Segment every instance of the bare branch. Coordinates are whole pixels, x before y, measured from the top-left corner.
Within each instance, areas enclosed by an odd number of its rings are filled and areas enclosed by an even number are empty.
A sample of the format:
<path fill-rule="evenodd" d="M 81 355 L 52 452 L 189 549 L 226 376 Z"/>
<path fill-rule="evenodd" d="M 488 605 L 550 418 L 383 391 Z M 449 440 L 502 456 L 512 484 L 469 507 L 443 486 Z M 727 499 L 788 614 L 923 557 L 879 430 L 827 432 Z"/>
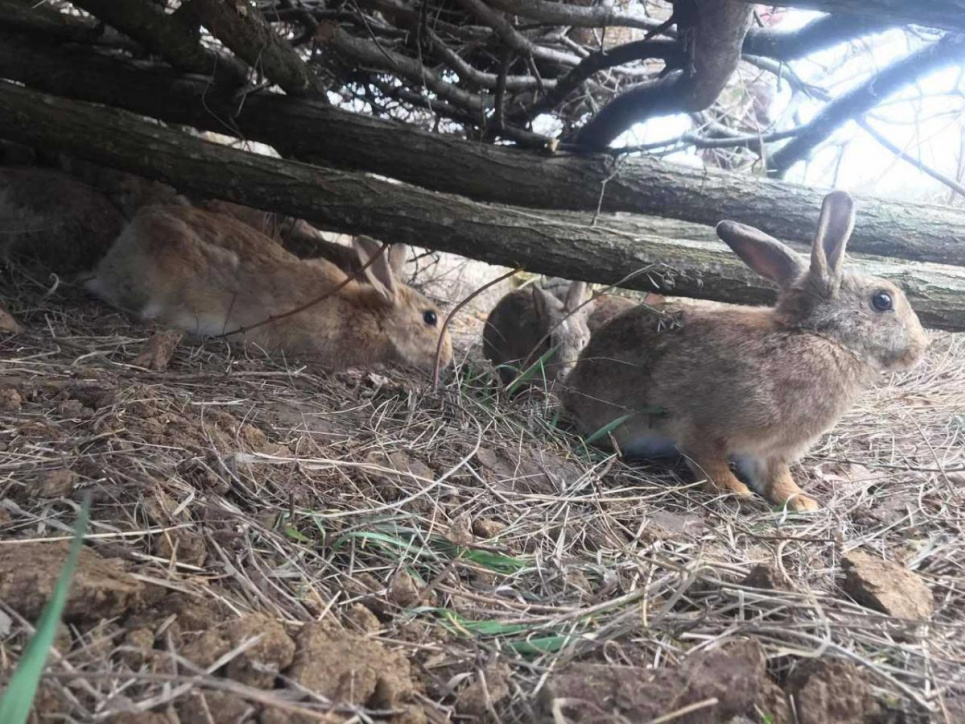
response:
<path fill-rule="evenodd" d="M 865 118 L 856 118 L 856 123 L 881 145 L 895 155 L 946 186 L 965 198 L 965 186 L 955 180 L 950 178 L 925 164 L 919 159 L 909 154 L 893 143 L 869 124 Z"/>
<path fill-rule="evenodd" d="M 854 39 L 861 36 L 884 31 L 896 25 L 893 21 L 874 17 L 850 16 L 835 13 L 818 18 L 796 30 L 789 31 L 755 28 L 749 30 L 743 44 L 742 52 L 746 55 L 764 56 L 783 62 L 791 61 Z"/>
<path fill-rule="evenodd" d="M 247 0 L 191 0 L 189 7 L 210 31 L 229 48 L 253 67 L 263 72 L 267 78 L 293 96 L 310 96 L 325 100 L 325 88 L 288 42 L 277 34 Z M 114 0 L 83 0 L 119 6 L 128 4 Z"/>
<path fill-rule="evenodd" d="M 498 13 L 492 10 L 480 0 L 457 0 L 461 5 L 483 22 L 493 28 L 506 44 L 513 50 L 523 55 L 542 60 L 553 62 L 567 67 L 577 65 L 580 61 L 580 57 L 539 46 L 534 44 L 514 28 L 512 24 Z"/>
<path fill-rule="evenodd" d="M 674 60 L 679 62 L 683 61 L 683 52 L 677 42 L 663 39 L 653 39 L 633 42 L 618 46 L 608 51 L 593 53 L 582 60 L 579 64 L 552 86 L 548 86 L 549 92 L 529 108 L 514 117 L 517 122 L 530 121 L 540 114 L 550 111 L 566 99 L 565 98 L 595 73 L 619 65 L 650 58 L 658 58 L 667 61 Z"/>
<path fill-rule="evenodd" d="M 425 86 L 439 97 L 464 109 L 476 113 L 480 113 L 491 107 L 491 100 L 461 89 L 445 81 L 439 74 L 427 68 L 417 59 L 408 57 L 378 45 L 373 42 L 354 37 L 341 28 L 332 27 L 328 45 L 346 56 L 368 66 L 393 72 L 407 79 L 418 86 Z M 479 123 L 484 119 L 480 116 L 475 123 Z"/>
<path fill-rule="evenodd" d="M 558 2 L 539 0 L 490 0 L 489 4 L 503 11 L 550 25 L 581 27 L 627 27 L 645 30 L 656 30 L 663 25 L 662 21 L 640 14 L 620 10 L 614 5 L 579 6 Z"/>
<path fill-rule="evenodd" d="M 238 82 L 243 81 L 247 72 L 243 65 L 233 60 L 201 47 L 198 30 L 190 28 L 155 4 L 141 0 L 129 0 L 123 3 L 112 0 L 72 0 L 73 4 L 86 11 L 129 36 L 149 51 L 162 57 L 179 70 L 213 76 L 218 70 L 228 73 Z"/>
<path fill-rule="evenodd" d="M 859 117 L 890 96 L 916 80 L 965 56 L 965 37 L 954 35 L 947 35 L 939 41 L 923 48 L 893 63 L 857 86 L 830 102 L 808 123 L 800 130 L 796 137 L 770 157 L 770 172 L 775 175 L 783 175 L 793 165 L 804 158 L 846 121 Z"/>
<path fill-rule="evenodd" d="M 617 137 L 632 125 L 653 117 L 680 112 L 692 112 L 702 110 L 714 102 L 736 68 L 740 59 L 741 47 L 751 19 L 750 6 L 741 0 L 697 0 L 691 39 L 689 45 L 693 60 L 692 67 L 671 73 L 657 80 L 645 82 L 617 97 L 583 127 L 577 141 L 588 148 L 604 149 Z M 675 6 L 676 13 L 680 6 Z"/>
<path fill-rule="evenodd" d="M 890 21 L 897 25 L 915 24 L 957 31 L 965 30 L 965 15 L 961 0 L 769 0 L 769 5 L 794 7 L 831 13 L 874 18 Z M 745 0 L 750 3 L 756 0 Z"/>
<path fill-rule="evenodd" d="M 179 77 L 169 69 L 104 57 L 81 48 L 38 42 L 37 38 L 0 32 L 0 76 L 55 93 L 122 108 L 173 123 L 242 136 L 272 145 L 284 155 L 306 161 L 377 174 L 436 191 L 453 193 L 479 200 L 542 208 L 635 212 L 714 224 L 724 217 L 740 219 L 782 239 L 805 242 L 811 239 L 823 191 L 747 175 L 684 167 L 645 157 L 615 159 L 605 154 L 529 153 L 503 146 L 464 141 L 456 136 L 419 130 L 412 126 L 271 93 L 252 93 L 240 108 L 231 89 L 210 88 L 204 79 Z M 858 222 L 848 247 L 854 251 L 965 266 L 965 211 L 912 204 L 891 199 L 885 202 L 860 196 Z M 532 146 L 546 140 L 531 133 Z M 414 98 L 424 109 L 426 98 Z"/>
<path fill-rule="evenodd" d="M 611 284 L 627 278 L 628 269 L 651 266 L 655 270 L 626 282 L 635 288 L 730 301 L 758 303 L 774 300 L 774 288 L 743 265 L 724 245 L 714 240 L 712 228 L 655 218 L 615 216 L 595 220 L 591 213 L 541 212 L 510 206 L 493 206 L 386 181 L 366 175 L 274 159 L 207 142 L 110 109 L 45 95 L 0 81 L 0 135 L 25 143 L 58 149 L 92 161 L 158 179 L 182 189 L 273 210 L 349 233 L 367 233 L 383 240 L 422 245 L 504 265 L 518 265 L 544 274 Z M 903 285 L 924 324 L 953 329 L 965 328 L 965 270 L 944 266 L 852 259 L 852 267 L 890 278 Z"/>

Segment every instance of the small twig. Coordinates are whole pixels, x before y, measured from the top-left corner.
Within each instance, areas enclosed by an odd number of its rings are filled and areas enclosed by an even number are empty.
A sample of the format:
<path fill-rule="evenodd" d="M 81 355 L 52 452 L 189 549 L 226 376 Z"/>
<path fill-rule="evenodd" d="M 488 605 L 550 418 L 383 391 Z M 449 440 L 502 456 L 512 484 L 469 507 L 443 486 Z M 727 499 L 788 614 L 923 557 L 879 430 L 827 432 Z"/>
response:
<path fill-rule="evenodd" d="M 457 304 L 447 316 L 440 332 L 433 369 L 433 387 L 438 389 L 442 345 L 450 322 L 456 314 L 459 311 L 468 303 L 484 291 L 516 274 L 520 271 L 519 267 L 514 269 L 488 282 L 474 291 Z"/>
<path fill-rule="evenodd" d="M 899 158 L 914 166 L 920 171 L 937 180 L 961 196 L 965 197 L 965 186 L 953 179 L 926 165 L 920 160 L 912 156 L 893 143 L 870 125 L 865 117 L 855 119 L 856 124 L 869 134 L 881 145 Z"/>

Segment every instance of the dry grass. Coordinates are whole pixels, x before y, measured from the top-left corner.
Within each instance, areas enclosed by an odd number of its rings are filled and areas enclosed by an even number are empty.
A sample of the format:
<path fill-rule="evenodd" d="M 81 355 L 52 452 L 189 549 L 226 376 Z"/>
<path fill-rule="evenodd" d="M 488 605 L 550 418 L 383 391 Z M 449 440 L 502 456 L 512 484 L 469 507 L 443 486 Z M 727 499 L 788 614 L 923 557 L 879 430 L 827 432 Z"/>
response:
<path fill-rule="evenodd" d="M 943 719 L 951 701 L 965 694 L 965 536 L 965 338 L 938 335 L 926 364 L 913 373 L 884 379 L 796 470 L 810 493 L 826 504 L 820 513 L 804 516 L 775 512 L 762 502 L 742 505 L 698 491 L 682 468 L 630 465 L 590 450 L 558 427 L 553 399 L 536 392 L 508 402 L 493 390 L 490 372 L 472 350 L 456 357 L 460 367 L 438 391 L 398 372 L 323 374 L 280 359 L 219 344 L 183 343 L 167 372 L 152 372 L 130 366 L 149 331 L 63 287 L 46 300 L 37 284 L 20 275 L 3 287 L 3 301 L 28 331 L 0 341 L 0 388 L 17 389 L 23 404 L 0 415 L 0 549 L 68 534 L 83 492 L 94 494 L 89 548 L 116 559 L 157 598 L 171 591 L 231 618 L 259 611 L 295 633 L 312 620 L 328 619 L 357 632 L 361 603 L 378 616 L 368 635 L 405 654 L 420 685 L 414 701 L 431 722 L 452 717 L 462 692 L 497 660 L 509 665 L 508 693 L 488 709 L 489 718 L 520 722 L 538 719 L 540 692 L 555 673 L 576 659 L 661 668 L 728 638 L 755 637 L 765 645 L 771 672 L 779 679 L 806 657 L 827 656 L 852 660 L 870 675 L 875 696 L 903 720 Z M 163 711 L 203 692 L 227 692 L 255 708 L 321 712 L 333 709 L 325 699 L 298 687 L 258 690 L 184 658 L 176 638 L 164 636 L 165 616 L 146 603 L 143 610 L 75 621 L 44 681 L 46 703 L 72 721 L 102 720 L 113 712 Z M 922 576 L 936 597 L 936 616 L 924 627 L 889 618 L 853 603 L 839 588 L 841 555 L 859 547 L 904 564 Z M 6 601 L 0 601 L 0 671 L 15 661 L 29 626 Z M 780 590 L 755 589 L 740 583 L 758 563 L 774 568 L 786 586 Z M 146 623 L 156 633 L 156 659 L 139 658 L 127 632 Z M 334 709 L 357 722 L 383 719 L 393 713 L 355 706 Z M 67 486 L 49 486 L 50 472 L 67 468 L 74 473 Z M 240 656 L 249 640 L 214 663 Z"/>

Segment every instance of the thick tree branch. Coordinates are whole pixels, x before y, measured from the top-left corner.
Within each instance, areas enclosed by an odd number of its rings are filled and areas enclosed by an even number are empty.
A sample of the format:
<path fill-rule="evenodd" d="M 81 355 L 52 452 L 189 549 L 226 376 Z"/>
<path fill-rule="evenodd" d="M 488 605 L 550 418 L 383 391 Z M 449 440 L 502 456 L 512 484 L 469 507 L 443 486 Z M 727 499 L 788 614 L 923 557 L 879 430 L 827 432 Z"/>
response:
<path fill-rule="evenodd" d="M 237 82 L 243 81 L 246 73 L 244 66 L 234 60 L 204 48 L 200 43 L 200 36 L 198 32 L 179 21 L 175 16 L 166 14 L 159 5 L 141 0 L 127 0 L 121 3 L 114 0 L 72 0 L 72 4 L 86 11 L 134 39 L 150 52 L 159 55 L 181 71 L 210 75 L 215 74 L 219 69 L 227 73 Z"/>
<path fill-rule="evenodd" d="M 422 245 L 504 265 L 517 265 L 544 274 L 615 284 L 637 267 L 651 270 L 633 280 L 633 288 L 729 301 L 766 302 L 774 298 L 774 290 L 739 262 L 721 242 L 686 241 L 687 237 L 713 235 L 712 228 L 651 218 L 599 217 L 589 213 L 539 212 L 508 206 L 491 206 L 373 178 L 366 175 L 284 161 L 240 151 L 168 130 L 118 111 L 52 97 L 0 81 L 0 135 L 28 144 L 55 148 L 79 157 L 170 183 L 177 188 L 289 214 L 345 233 L 365 233 L 390 241 Z M 906 288 L 924 323 L 946 329 L 965 329 L 965 269 L 851 259 L 852 266 L 896 280 Z"/>
<path fill-rule="evenodd" d="M 696 13 L 689 46 L 692 53 L 692 66 L 672 73 L 654 81 L 648 81 L 618 96 L 585 125 L 578 135 L 578 142 L 588 148 L 603 149 L 632 125 L 653 117 L 679 112 L 693 112 L 705 109 L 714 102 L 736 68 L 740 58 L 742 44 L 751 19 L 751 6 L 740 0 L 695 0 Z"/>
<path fill-rule="evenodd" d="M 786 31 L 758 28 L 750 28 L 744 41 L 742 52 L 746 55 L 764 56 L 783 62 L 798 59 L 841 43 L 849 42 L 860 36 L 884 31 L 896 24 L 891 20 L 872 17 L 849 16 L 836 13 L 818 18 L 796 30 Z"/>
<path fill-rule="evenodd" d="M 114 47 L 139 48 L 136 44 L 113 28 L 106 27 L 95 18 L 72 17 L 44 5 L 38 5 L 36 0 L 0 0 L 0 17 L 6 27 L 28 32 L 41 34 L 48 39 L 56 38 L 69 41 L 94 44 L 101 43 Z"/>
<path fill-rule="evenodd" d="M 86 159 L 164 181 L 181 189 L 282 212 L 346 233 L 365 233 L 390 241 L 422 245 L 504 265 L 516 265 L 545 274 L 611 284 L 622 280 L 630 269 L 647 268 L 632 284 L 635 288 L 729 301 L 764 302 L 774 299 L 773 289 L 739 262 L 721 242 L 685 240 L 694 237 L 711 238 L 712 228 L 651 218 L 599 217 L 589 213 L 539 212 L 508 206 L 491 206 L 373 178 L 367 175 L 283 161 L 240 151 L 175 132 L 118 111 L 52 97 L 0 81 L 0 135 L 28 144 L 55 148 Z M 951 329 L 965 329 L 965 270 L 947 266 L 851 260 L 852 266 L 893 279 L 904 286 L 925 324 Z"/>
<path fill-rule="evenodd" d="M 602 154 L 581 156 L 525 152 L 518 149 L 464 141 L 456 137 L 280 95 L 262 93 L 249 95 L 240 107 L 231 90 L 210 87 L 203 79 L 179 77 L 167 68 L 103 57 L 82 48 L 52 46 L 20 34 L 0 32 L 0 75 L 53 93 L 121 107 L 173 123 L 242 136 L 272 145 L 288 157 L 391 177 L 433 190 L 460 194 L 479 200 L 534 207 L 633 212 L 671 217 L 711 225 L 727 216 L 754 225 L 782 239 L 807 242 L 814 232 L 823 191 L 747 175 L 684 167 L 649 158 L 615 158 Z M 849 248 L 854 251 L 965 266 L 965 212 L 956 209 L 858 196 L 858 220 Z"/>
<path fill-rule="evenodd" d="M 325 99 L 325 89 L 320 80 L 304 62 L 289 42 L 278 35 L 258 12 L 250 5 L 249 0 L 191 0 L 189 8 L 213 34 L 235 53 L 253 67 L 263 72 L 266 77 L 292 96 L 309 96 Z M 128 3 L 113 0 L 95 0 L 96 2 L 122 6 Z"/>
<path fill-rule="evenodd" d="M 635 61 L 652 58 L 682 62 L 683 53 L 678 42 L 662 39 L 652 39 L 627 43 L 608 50 L 594 53 L 588 56 L 552 86 L 547 86 L 548 92 L 535 103 L 518 114 L 514 114 L 514 120 L 518 123 L 532 120 L 539 115 L 553 109 L 596 72 Z"/>
<path fill-rule="evenodd" d="M 550 25 L 581 27 L 628 27 L 651 31 L 658 29 L 663 24 L 659 20 L 640 14 L 621 10 L 612 5 L 580 6 L 546 0 L 489 0 L 489 5 L 506 12 Z"/>
<path fill-rule="evenodd" d="M 856 87 L 830 102 L 809 122 L 803 126 L 797 136 L 771 156 L 768 170 L 775 175 L 783 175 L 792 166 L 806 156 L 845 122 L 863 115 L 891 95 L 918 79 L 937 69 L 944 67 L 965 57 L 965 37 L 956 35 L 947 35 L 939 41 L 891 64 Z"/>

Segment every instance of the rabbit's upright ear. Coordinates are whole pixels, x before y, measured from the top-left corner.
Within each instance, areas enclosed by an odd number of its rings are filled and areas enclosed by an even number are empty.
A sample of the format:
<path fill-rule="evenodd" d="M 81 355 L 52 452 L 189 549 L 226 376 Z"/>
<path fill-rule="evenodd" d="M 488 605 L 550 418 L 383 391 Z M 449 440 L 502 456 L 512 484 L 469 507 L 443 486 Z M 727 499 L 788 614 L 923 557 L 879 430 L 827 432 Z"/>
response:
<path fill-rule="evenodd" d="M 399 277 L 402 273 L 405 264 L 408 257 L 408 248 L 406 244 L 391 244 L 388 252 L 389 256 L 389 264 L 395 276 Z"/>
<path fill-rule="evenodd" d="M 537 319 L 541 324 L 552 325 L 556 324 L 560 319 L 562 315 L 563 303 L 558 300 L 554 295 L 538 286 L 534 285 L 532 288 L 532 296 L 534 308 Z"/>
<path fill-rule="evenodd" d="M 568 289 L 564 306 L 565 310 L 570 313 L 575 311 L 583 304 L 586 299 L 587 293 L 587 283 L 580 281 L 573 281 Z"/>
<path fill-rule="evenodd" d="M 848 192 L 836 191 L 827 195 L 823 202 L 817 231 L 812 246 L 810 273 L 812 281 L 828 296 L 834 295 L 840 286 L 842 268 L 845 248 L 853 230 L 855 217 L 854 202 Z"/>
<path fill-rule="evenodd" d="M 392 302 L 396 300 L 398 285 L 391 267 L 388 250 L 381 252 L 383 244 L 369 237 L 357 236 L 354 240 L 353 245 L 363 267 L 378 255 L 366 269 L 364 273 L 368 281 L 387 301 Z"/>
<path fill-rule="evenodd" d="M 795 282 L 806 270 L 805 264 L 799 255 L 790 248 L 776 239 L 755 228 L 732 221 L 721 221 L 716 228 L 717 235 L 751 268 L 762 276 L 772 281 L 782 288 L 786 288 Z"/>

